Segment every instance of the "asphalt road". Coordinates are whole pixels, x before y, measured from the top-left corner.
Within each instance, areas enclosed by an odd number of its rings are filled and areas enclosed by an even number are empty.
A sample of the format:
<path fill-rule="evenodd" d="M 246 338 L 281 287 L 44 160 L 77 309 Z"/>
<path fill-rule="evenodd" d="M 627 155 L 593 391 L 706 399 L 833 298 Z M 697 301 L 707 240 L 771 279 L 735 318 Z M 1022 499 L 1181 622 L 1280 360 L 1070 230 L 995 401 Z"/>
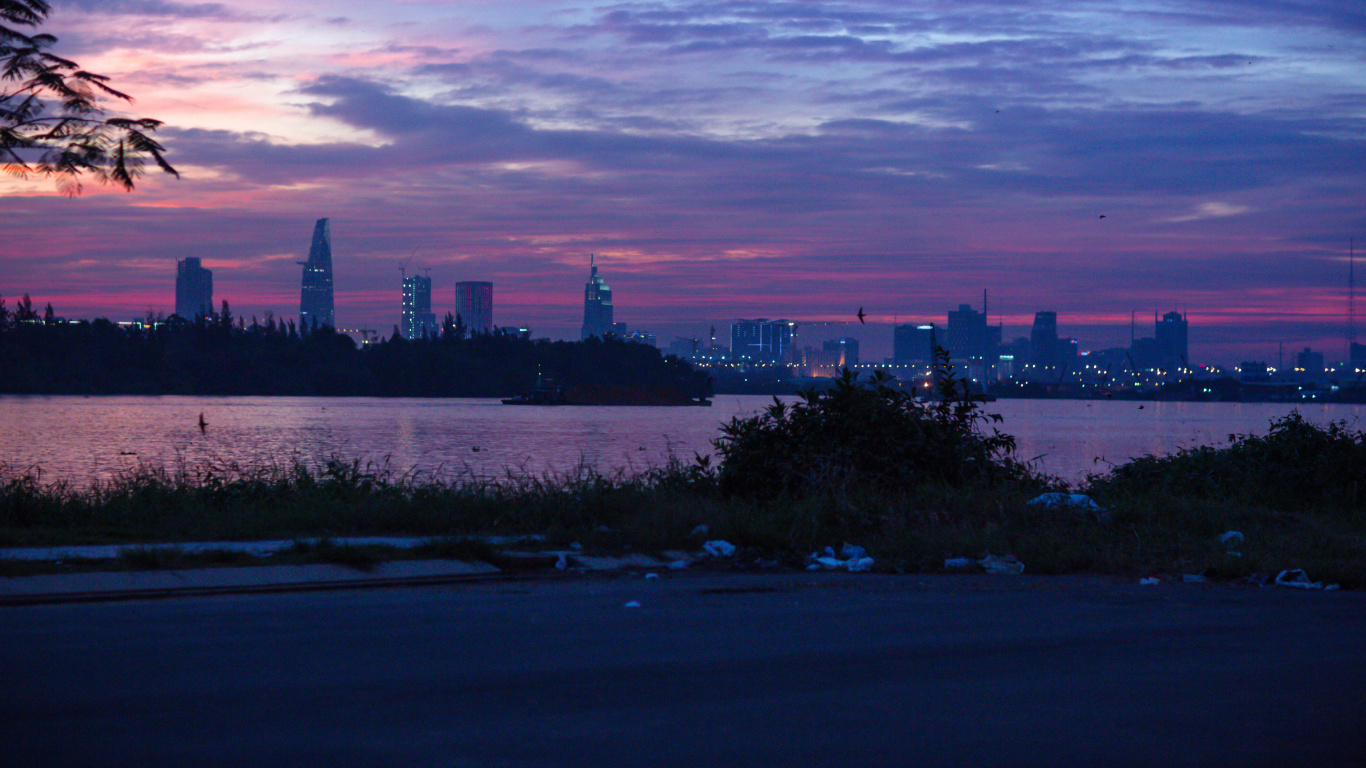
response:
<path fill-rule="evenodd" d="M 580 578 L 367 591 L 243 596 L 0 609 L 0 759 L 6 766 L 339 766 L 1317 766 L 1366 766 L 1366 594 L 1165 584 L 1155 587 L 1092 578 L 791 574 L 745 575 L 667 574 L 662 578 Z"/>

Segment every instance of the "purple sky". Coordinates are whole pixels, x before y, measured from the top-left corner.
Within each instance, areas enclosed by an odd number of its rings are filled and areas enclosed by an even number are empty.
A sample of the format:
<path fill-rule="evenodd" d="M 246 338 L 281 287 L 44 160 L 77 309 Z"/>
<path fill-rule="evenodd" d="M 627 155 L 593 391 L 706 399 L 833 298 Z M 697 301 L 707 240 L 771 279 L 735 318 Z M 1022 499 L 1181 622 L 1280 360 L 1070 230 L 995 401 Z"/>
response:
<path fill-rule="evenodd" d="M 662 337 L 695 336 L 738 317 L 786 317 L 803 322 L 802 344 L 858 334 L 869 358 L 890 354 L 891 321 L 936 321 L 988 289 L 1008 338 L 1026 334 L 1035 310 L 1056 310 L 1061 334 L 1079 337 L 1083 351 L 1128 343 L 1131 311 L 1150 336 L 1153 310 L 1190 312 L 1192 361 L 1234 363 L 1313 345 L 1331 361 L 1345 357 L 1348 238 L 1366 239 L 1366 11 L 1358 0 L 1051 2 L 653 2 L 582 5 L 559 2 L 171 2 L 167 0 L 58 0 L 45 30 L 59 37 L 58 51 L 139 98 L 129 112 L 167 122 L 160 134 L 183 178 L 148 177 L 132 195 L 87 184 L 83 197 L 65 199 L 45 180 L 0 179 L 0 294 L 11 300 L 26 292 L 67 316 L 124 318 L 173 309 L 174 259 L 197 255 L 214 271 L 215 293 L 241 314 L 297 315 L 300 267 L 316 217 L 331 217 L 339 325 L 390 330 L 398 320 L 400 260 L 432 271 L 435 311 L 453 311 L 456 280 L 493 280 L 496 325 L 530 325 L 538 336 L 577 337 L 590 251 L 614 290 L 617 319 Z M 849 325 L 859 305 L 871 316 L 869 326 Z"/>

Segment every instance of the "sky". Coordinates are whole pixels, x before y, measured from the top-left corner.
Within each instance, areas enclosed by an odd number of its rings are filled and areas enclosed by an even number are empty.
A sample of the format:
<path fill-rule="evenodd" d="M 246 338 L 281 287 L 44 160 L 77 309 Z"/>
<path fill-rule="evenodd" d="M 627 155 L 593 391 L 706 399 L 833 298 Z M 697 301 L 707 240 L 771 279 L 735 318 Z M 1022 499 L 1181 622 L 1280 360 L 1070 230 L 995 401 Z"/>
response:
<path fill-rule="evenodd" d="M 181 177 L 147 175 L 132 194 L 88 182 L 81 197 L 63 198 L 49 180 L 0 178 L 0 294 L 53 304 L 60 316 L 125 319 L 174 310 L 175 260 L 198 256 L 214 273 L 215 302 L 226 298 L 238 315 L 297 316 L 301 267 L 316 218 L 331 218 L 338 326 L 390 332 L 399 319 L 400 270 L 430 270 L 437 315 L 454 310 L 455 281 L 492 280 L 495 325 L 530 326 L 536 336 L 577 339 L 590 252 L 613 290 L 616 319 L 669 340 L 700 335 L 742 316 L 798 320 L 802 346 L 848 335 L 862 339 L 865 359 L 890 355 L 892 323 L 943 321 L 960 304 L 987 305 L 1008 339 L 1027 334 L 1035 311 L 1057 311 L 1059 333 L 1079 338 L 1082 351 L 1127 344 L 1135 316 L 1139 336 L 1151 336 L 1153 312 L 1188 312 L 1192 362 L 1230 364 L 1313 346 L 1333 362 L 1347 354 L 1349 240 L 1366 250 L 1366 13 L 1359 0 L 854 1 L 569 3 L 552 0 L 454 2 L 57 0 L 43 31 L 59 37 L 55 50 L 137 98 L 112 112 L 165 121 L 158 134 Z"/>

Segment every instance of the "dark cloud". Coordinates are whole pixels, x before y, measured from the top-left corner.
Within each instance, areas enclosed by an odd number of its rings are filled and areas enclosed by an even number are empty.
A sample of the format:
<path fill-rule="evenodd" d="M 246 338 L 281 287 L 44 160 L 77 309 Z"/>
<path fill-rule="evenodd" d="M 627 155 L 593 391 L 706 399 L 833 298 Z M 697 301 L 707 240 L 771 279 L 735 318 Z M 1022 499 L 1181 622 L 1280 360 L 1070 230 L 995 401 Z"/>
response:
<path fill-rule="evenodd" d="M 73 8 L 92 13 L 111 15 L 147 16 L 192 19 L 242 19 L 244 15 L 221 3 L 180 3 L 167 0 L 65 0 L 61 5 L 66 8 Z"/>

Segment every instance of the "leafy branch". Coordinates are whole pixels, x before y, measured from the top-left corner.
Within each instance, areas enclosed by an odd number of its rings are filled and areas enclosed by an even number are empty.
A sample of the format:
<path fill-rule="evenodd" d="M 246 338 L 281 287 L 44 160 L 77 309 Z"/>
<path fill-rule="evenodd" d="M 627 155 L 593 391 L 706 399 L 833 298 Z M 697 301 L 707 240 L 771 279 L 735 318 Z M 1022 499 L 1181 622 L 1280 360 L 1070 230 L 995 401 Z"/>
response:
<path fill-rule="evenodd" d="M 78 178 L 86 172 L 103 184 L 117 184 L 131 191 L 148 160 L 175 177 L 180 175 L 164 158 L 165 148 L 149 135 L 163 124 L 155 119 L 105 118 L 100 99 L 111 98 L 132 103 L 132 97 L 109 86 L 108 77 L 83 70 L 76 63 L 48 51 L 58 40 L 50 34 L 24 34 L 19 27 L 36 27 L 46 19 L 51 7 L 43 0 L 0 0 L 0 123 L 0 165 L 6 173 L 23 179 L 35 174 L 54 179 L 59 191 L 73 197 L 83 190 Z"/>

